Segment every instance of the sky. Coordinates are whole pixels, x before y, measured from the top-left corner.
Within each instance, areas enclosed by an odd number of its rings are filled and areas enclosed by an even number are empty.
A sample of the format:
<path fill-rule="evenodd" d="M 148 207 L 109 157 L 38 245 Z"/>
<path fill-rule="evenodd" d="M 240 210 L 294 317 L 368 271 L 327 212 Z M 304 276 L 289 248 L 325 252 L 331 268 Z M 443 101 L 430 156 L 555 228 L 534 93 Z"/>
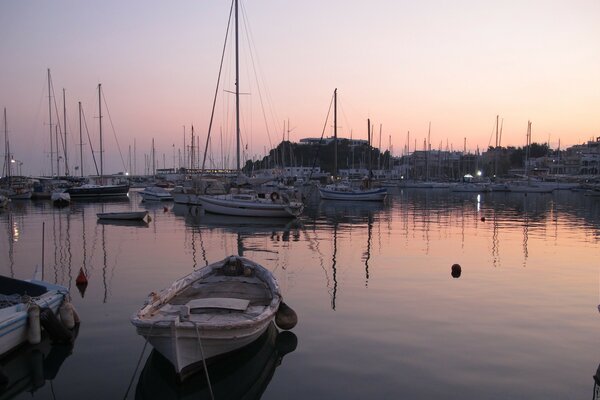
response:
<path fill-rule="evenodd" d="M 600 137 L 600 4 L 599 0 L 457 1 L 351 0 L 304 1 L 240 0 L 240 96 L 242 144 L 245 158 L 261 157 L 283 139 L 284 130 L 293 143 L 305 137 L 333 136 L 332 116 L 327 119 L 334 88 L 338 89 L 338 136 L 367 139 L 367 118 L 374 127 L 374 145 L 397 154 L 422 148 L 429 134 L 432 149 L 466 150 L 473 152 L 495 144 L 496 115 L 500 116 L 503 146 L 523 146 L 526 142 L 527 122 L 532 120 L 532 141 L 562 148 Z M 8 133 L 12 158 L 20 161 L 22 174 L 50 174 L 50 142 L 47 71 L 51 69 L 54 125 L 57 111 L 63 125 L 63 88 L 65 92 L 67 115 L 67 148 L 71 172 L 80 164 L 78 102 L 81 102 L 95 154 L 99 159 L 98 84 L 102 83 L 105 173 L 131 170 L 140 174 L 154 142 L 157 166 L 179 166 L 185 139 L 189 145 L 192 124 L 201 146 L 205 145 L 231 4 L 230 0 L 176 1 L 153 1 L 7 0 L 0 2 L 0 107 L 6 108 Z M 213 165 L 234 167 L 235 154 L 233 42 L 228 42 L 211 135 L 209 157 Z M 84 130 L 83 172 L 93 173 L 90 143 Z"/>

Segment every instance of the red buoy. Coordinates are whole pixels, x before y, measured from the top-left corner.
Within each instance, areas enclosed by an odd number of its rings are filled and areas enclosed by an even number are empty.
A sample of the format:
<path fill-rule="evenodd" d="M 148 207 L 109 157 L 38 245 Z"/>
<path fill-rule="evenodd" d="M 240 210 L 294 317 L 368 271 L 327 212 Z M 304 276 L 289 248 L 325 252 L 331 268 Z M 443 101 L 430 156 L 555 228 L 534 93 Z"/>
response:
<path fill-rule="evenodd" d="M 76 279 L 76 285 L 87 285 L 88 283 L 88 282 L 87 278 L 82 268 L 81 267 L 78 275 Z"/>

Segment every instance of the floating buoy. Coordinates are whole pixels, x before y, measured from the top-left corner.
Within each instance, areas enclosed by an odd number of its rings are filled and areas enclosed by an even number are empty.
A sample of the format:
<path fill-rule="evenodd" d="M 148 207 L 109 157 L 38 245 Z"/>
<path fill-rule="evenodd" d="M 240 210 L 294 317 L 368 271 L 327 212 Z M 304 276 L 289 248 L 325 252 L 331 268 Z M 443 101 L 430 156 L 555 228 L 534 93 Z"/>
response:
<path fill-rule="evenodd" d="M 148 223 L 152 221 L 152 219 L 150 215 L 147 216 L 147 221 Z"/>
<path fill-rule="evenodd" d="M 86 276 L 82 268 L 81 267 L 78 275 L 76 279 L 76 285 L 87 285 L 88 283 L 87 277 Z"/>
<path fill-rule="evenodd" d="M 275 321 L 276 325 L 281 329 L 286 330 L 292 329 L 297 324 L 298 320 L 296 312 L 286 304 L 282 301 L 276 314 Z"/>
<path fill-rule="evenodd" d="M 70 302 L 64 302 L 59 309 L 59 313 L 61 322 L 67 329 L 72 329 L 75 325 L 74 308 Z"/>
<path fill-rule="evenodd" d="M 453 264 L 451 268 L 451 274 L 453 278 L 459 278 L 461 275 L 461 266 L 458 264 Z"/>
<path fill-rule="evenodd" d="M 168 207 L 164 206 L 163 208 L 163 212 L 168 212 L 169 211 Z"/>
<path fill-rule="evenodd" d="M 481 217 L 481 221 L 484 222 L 486 221 L 486 218 L 485 217 Z"/>
<path fill-rule="evenodd" d="M 288 331 L 283 331 L 278 334 L 275 341 L 275 346 L 280 356 L 287 354 L 294 351 L 297 347 L 298 340 L 296 335 L 292 332 Z"/>
<path fill-rule="evenodd" d="M 47 332 L 53 343 L 65 343 L 67 344 L 72 343 L 73 338 L 73 334 L 62 324 L 54 313 L 50 308 L 43 308 L 40 313 L 40 322 L 43 327 Z"/>
<path fill-rule="evenodd" d="M 39 344 L 41 341 L 40 311 L 40 306 L 33 304 L 28 309 L 28 318 L 27 337 L 29 344 Z"/>

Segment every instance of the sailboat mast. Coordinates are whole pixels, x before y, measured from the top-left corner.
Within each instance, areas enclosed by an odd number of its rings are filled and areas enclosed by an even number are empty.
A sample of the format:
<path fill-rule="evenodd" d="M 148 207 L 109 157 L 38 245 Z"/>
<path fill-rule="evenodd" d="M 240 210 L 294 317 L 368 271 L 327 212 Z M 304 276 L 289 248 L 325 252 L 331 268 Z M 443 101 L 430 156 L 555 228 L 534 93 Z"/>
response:
<path fill-rule="evenodd" d="M 50 145 L 50 158 L 51 172 L 51 176 L 54 176 L 53 157 L 53 137 L 52 122 L 51 93 L 51 79 L 50 70 L 48 67 L 47 71 L 48 79 L 48 86 L 49 108 L 49 123 Z"/>
<path fill-rule="evenodd" d="M 235 76 L 235 91 L 236 113 L 236 152 L 237 166 L 238 176 L 240 173 L 240 138 L 239 115 L 239 55 L 238 16 L 238 0 L 235 0 Z"/>
<path fill-rule="evenodd" d="M 64 87 L 63 90 L 63 111 L 64 133 L 64 154 L 65 172 L 65 176 L 69 175 L 68 161 L 67 142 L 67 131 L 66 110 L 66 95 Z"/>
<path fill-rule="evenodd" d="M 102 125 L 102 121 L 101 100 L 101 83 L 99 83 L 98 86 L 99 109 L 99 127 L 100 149 L 100 177 L 103 182 L 103 146 Z"/>
<path fill-rule="evenodd" d="M 80 176 L 82 177 L 84 176 L 83 165 L 83 151 L 82 130 L 82 117 L 81 119 L 82 109 L 81 102 L 78 102 L 79 122 L 79 127 L 80 147 Z"/>
<path fill-rule="evenodd" d="M 337 177 L 337 87 L 334 91 L 334 165 L 333 174 L 334 178 Z"/>
<path fill-rule="evenodd" d="M 6 176 L 10 178 L 11 174 L 10 171 L 11 164 L 10 166 L 10 153 L 8 136 L 7 123 L 7 119 L 6 106 L 4 109 L 4 125 L 5 147 L 5 160 Z"/>

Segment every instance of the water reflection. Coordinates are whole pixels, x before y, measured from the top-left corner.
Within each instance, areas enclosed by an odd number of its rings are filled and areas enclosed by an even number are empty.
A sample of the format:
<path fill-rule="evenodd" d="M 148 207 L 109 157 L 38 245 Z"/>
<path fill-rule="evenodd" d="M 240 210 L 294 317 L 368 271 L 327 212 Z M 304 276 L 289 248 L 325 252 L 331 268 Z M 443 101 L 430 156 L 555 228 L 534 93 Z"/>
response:
<path fill-rule="evenodd" d="M 211 387 L 215 399 L 260 399 L 275 373 L 276 368 L 280 366 L 285 355 L 294 351 L 297 346 L 297 336 L 289 331 L 279 332 L 272 322 L 268 329 L 261 337 L 251 344 L 208 365 Z M 212 399 L 205 375 L 202 371 L 180 383 L 171 363 L 156 351 L 152 350 L 140 375 L 136 389 L 136 399 Z"/>
<path fill-rule="evenodd" d="M 67 357 L 72 355 L 74 344 L 52 344 L 50 338 L 44 337 L 42 341 L 36 345 L 26 345 L 10 353 L 5 357 L 0 360 L 0 380 L 0 399 L 10 399 L 15 398 L 24 392 L 28 392 L 32 394 L 43 387 L 48 380 L 51 383 L 57 376 L 62 365 Z"/>

